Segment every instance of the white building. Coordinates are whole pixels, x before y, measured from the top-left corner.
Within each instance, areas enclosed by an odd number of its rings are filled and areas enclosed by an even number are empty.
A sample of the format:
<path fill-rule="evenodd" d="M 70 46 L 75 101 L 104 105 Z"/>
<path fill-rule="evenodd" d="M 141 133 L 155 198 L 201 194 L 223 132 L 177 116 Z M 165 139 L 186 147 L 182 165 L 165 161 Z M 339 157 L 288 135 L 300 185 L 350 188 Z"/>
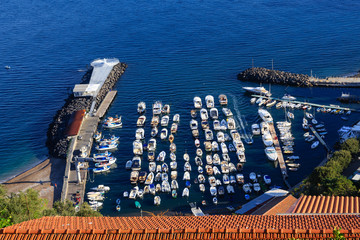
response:
<path fill-rule="evenodd" d="M 344 126 L 338 130 L 339 138 L 340 136 L 340 141 L 341 143 L 345 141 L 350 138 L 359 138 L 360 136 L 360 121 L 354 125 L 352 126 L 354 127 Z"/>

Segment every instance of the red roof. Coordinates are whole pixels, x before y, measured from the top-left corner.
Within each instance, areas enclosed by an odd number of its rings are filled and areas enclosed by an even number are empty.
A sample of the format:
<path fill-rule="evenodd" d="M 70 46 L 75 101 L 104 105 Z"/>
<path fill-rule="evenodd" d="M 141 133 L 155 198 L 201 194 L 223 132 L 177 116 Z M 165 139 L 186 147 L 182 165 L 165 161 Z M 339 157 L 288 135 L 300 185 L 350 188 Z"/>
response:
<path fill-rule="evenodd" d="M 268 215 L 264 216 L 260 215 L 215 215 L 202 217 L 188 216 L 131 217 L 45 217 L 17 224 L 0 230 L 0 240 L 17 239 L 90 239 L 96 240 L 99 239 L 237 239 L 241 238 L 254 239 L 325 238 L 331 237 L 334 226 L 341 227 L 341 231 L 347 238 L 352 237 L 360 237 L 360 217 L 357 215 Z"/>
<path fill-rule="evenodd" d="M 274 215 L 288 212 L 288 209 L 296 203 L 298 199 L 291 195 L 287 195 L 289 196 L 279 197 L 273 198 L 273 199 L 262 206 L 252 213 L 250 214 L 255 215 Z"/>
<path fill-rule="evenodd" d="M 360 197 L 344 196 L 302 196 L 298 201 L 292 213 L 318 213 L 322 214 L 333 213 L 360 213 Z"/>
<path fill-rule="evenodd" d="M 74 112 L 71 117 L 69 121 L 69 122 L 66 133 L 67 136 L 76 136 L 78 133 L 80 129 L 84 116 L 86 111 L 84 110 L 80 110 L 75 112 Z"/>

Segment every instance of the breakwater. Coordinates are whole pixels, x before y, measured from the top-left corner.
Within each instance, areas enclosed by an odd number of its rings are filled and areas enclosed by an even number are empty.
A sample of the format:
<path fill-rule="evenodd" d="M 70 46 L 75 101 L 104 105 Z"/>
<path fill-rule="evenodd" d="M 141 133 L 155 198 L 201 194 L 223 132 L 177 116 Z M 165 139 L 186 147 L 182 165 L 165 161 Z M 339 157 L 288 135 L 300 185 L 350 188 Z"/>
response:
<path fill-rule="evenodd" d="M 49 150 L 49 155 L 57 157 L 65 158 L 69 142 L 67 139 L 65 132 L 67 127 L 68 122 L 73 112 L 83 109 L 89 111 L 92 103 L 94 100 L 92 97 L 75 97 L 72 93 L 65 101 L 64 106 L 59 110 L 58 110 L 49 126 L 47 133 L 47 138 L 46 145 Z M 127 63 L 120 63 L 115 65 L 105 81 L 95 100 L 96 102 L 95 108 L 97 108 L 105 97 L 108 91 L 112 89 L 127 67 Z M 81 83 L 87 83 L 91 77 L 92 69 L 91 67 L 85 74 L 82 79 Z"/>
<path fill-rule="evenodd" d="M 284 85 L 302 87 L 360 87 L 360 77 L 335 77 L 321 78 L 315 78 L 308 75 L 304 74 L 291 73 L 277 70 L 273 70 L 264 68 L 249 68 L 242 72 L 237 75 L 237 78 L 242 81 L 247 81 L 263 83 L 279 84 Z"/>

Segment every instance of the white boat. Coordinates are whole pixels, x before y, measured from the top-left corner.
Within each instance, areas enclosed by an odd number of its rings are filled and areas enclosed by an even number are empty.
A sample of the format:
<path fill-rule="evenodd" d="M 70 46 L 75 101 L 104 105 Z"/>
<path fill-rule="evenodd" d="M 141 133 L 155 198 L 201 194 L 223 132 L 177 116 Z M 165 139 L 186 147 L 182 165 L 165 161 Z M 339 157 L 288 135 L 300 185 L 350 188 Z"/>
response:
<path fill-rule="evenodd" d="M 151 138 L 148 143 L 148 151 L 153 152 L 156 150 L 156 146 L 157 146 L 156 140 L 155 138 Z"/>
<path fill-rule="evenodd" d="M 211 95 L 207 95 L 205 98 L 205 100 L 207 108 L 213 108 L 215 104 L 214 103 L 214 97 Z"/>
<path fill-rule="evenodd" d="M 153 114 L 156 115 L 160 115 L 162 112 L 162 103 L 160 101 L 156 101 L 153 105 Z"/>
<path fill-rule="evenodd" d="M 307 118 L 312 119 L 313 119 L 313 115 L 310 113 L 307 112 L 305 113 Z"/>
<path fill-rule="evenodd" d="M 236 154 L 238 159 L 240 163 L 245 163 L 246 161 L 245 155 L 243 151 L 239 150 L 236 152 Z"/>
<path fill-rule="evenodd" d="M 213 123 L 213 127 L 215 131 L 217 131 L 221 130 L 221 128 L 220 121 L 218 120 L 214 120 Z"/>
<path fill-rule="evenodd" d="M 112 157 L 109 157 L 107 161 L 103 161 L 95 163 L 95 167 L 101 167 L 110 166 L 115 163 L 117 159 Z"/>
<path fill-rule="evenodd" d="M 131 168 L 132 170 L 136 170 L 137 171 L 141 169 L 141 158 L 138 156 L 134 156 L 132 160 L 132 164 Z"/>
<path fill-rule="evenodd" d="M 199 174 L 198 177 L 198 182 L 201 183 L 205 183 L 206 180 L 204 175 L 203 174 Z"/>
<path fill-rule="evenodd" d="M 113 154 L 111 152 L 105 151 L 105 152 L 93 154 L 93 158 L 95 159 L 100 158 L 104 158 L 109 157 Z"/>
<path fill-rule="evenodd" d="M 310 142 L 314 140 L 315 138 L 315 136 L 314 135 L 310 135 L 304 139 L 306 140 L 304 141 Z"/>
<path fill-rule="evenodd" d="M 271 184 L 271 180 L 270 176 L 265 174 L 263 177 L 265 184 L 270 185 Z"/>
<path fill-rule="evenodd" d="M 319 141 L 315 141 L 311 146 L 312 149 L 314 149 L 319 145 Z"/>
<path fill-rule="evenodd" d="M 220 165 L 221 161 L 220 162 L 220 157 L 216 152 L 213 156 L 213 164 L 216 165 Z"/>
<path fill-rule="evenodd" d="M 167 193 L 171 192 L 171 188 L 169 182 L 166 180 L 164 180 L 161 185 L 161 191 Z"/>
<path fill-rule="evenodd" d="M 178 123 L 180 122 L 180 115 L 179 114 L 175 114 L 173 117 L 173 122 Z"/>
<path fill-rule="evenodd" d="M 131 169 L 132 164 L 132 160 L 128 160 L 126 163 L 125 167 L 127 170 Z"/>
<path fill-rule="evenodd" d="M 259 183 L 254 183 L 253 186 L 254 191 L 257 192 L 261 191 L 261 188 Z"/>
<path fill-rule="evenodd" d="M 226 189 L 227 189 L 228 194 L 234 194 L 235 192 L 234 187 L 231 185 L 227 185 Z"/>
<path fill-rule="evenodd" d="M 158 128 L 157 127 L 153 127 L 151 131 L 151 135 L 152 137 L 156 137 L 156 136 L 158 133 Z"/>
<path fill-rule="evenodd" d="M 212 169 L 213 167 L 213 174 L 216 175 L 221 175 L 221 173 L 217 166 L 213 166 Z"/>
<path fill-rule="evenodd" d="M 186 153 L 184 153 L 183 157 L 184 161 L 189 161 L 189 155 Z"/>
<path fill-rule="evenodd" d="M 213 204 L 217 205 L 218 204 L 218 200 L 217 197 L 213 197 L 212 202 L 213 200 Z"/>
<path fill-rule="evenodd" d="M 145 137 L 145 132 L 143 128 L 139 128 L 136 130 L 135 137 L 137 140 L 143 140 Z"/>
<path fill-rule="evenodd" d="M 98 131 L 94 134 L 93 139 L 94 137 L 95 141 L 99 142 L 100 141 L 102 137 L 102 133 Z"/>
<path fill-rule="evenodd" d="M 201 148 L 197 148 L 196 151 L 196 155 L 200 157 L 202 157 L 203 153 L 202 149 Z"/>
<path fill-rule="evenodd" d="M 161 140 L 165 140 L 166 139 L 168 135 L 168 131 L 167 128 L 163 128 L 160 133 L 160 138 Z"/>
<path fill-rule="evenodd" d="M 266 133 L 262 135 L 262 139 L 265 146 L 270 147 L 273 145 L 273 140 L 270 133 L 268 132 L 266 132 Z"/>
<path fill-rule="evenodd" d="M 160 122 L 161 126 L 166 127 L 168 126 L 169 120 L 169 116 L 167 115 L 163 116 L 161 119 L 161 124 Z"/>
<path fill-rule="evenodd" d="M 172 179 L 171 185 L 171 189 L 178 189 L 179 187 L 178 182 L 174 179 L 173 181 Z"/>
<path fill-rule="evenodd" d="M 212 150 L 212 145 L 210 141 L 205 141 L 204 144 L 206 153 L 207 152 L 211 152 Z"/>
<path fill-rule="evenodd" d="M 137 126 L 139 127 L 143 127 L 145 125 L 146 117 L 147 116 L 143 115 L 141 117 L 140 115 L 137 121 Z"/>
<path fill-rule="evenodd" d="M 197 130 L 198 128 L 198 122 L 196 120 L 192 119 L 190 122 L 190 126 L 191 130 Z"/>
<path fill-rule="evenodd" d="M 251 189 L 249 184 L 247 183 L 243 185 L 243 189 L 245 193 L 251 193 L 252 190 Z"/>
<path fill-rule="evenodd" d="M 220 144 L 222 153 L 228 153 L 228 150 L 226 144 L 223 142 Z"/>
<path fill-rule="evenodd" d="M 318 122 L 314 117 L 311 121 L 313 125 L 317 125 L 318 123 Z"/>
<path fill-rule="evenodd" d="M 159 116 L 155 115 L 154 115 L 151 120 L 151 123 L 150 123 L 153 128 L 158 126 L 158 125 L 160 121 L 160 120 Z"/>
<path fill-rule="evenodd" d="M 250 103 L 252 104 L 256 104 L 255 103 L 257 99 L 258 98 L 254 97 L 250 99 Z"/>
<path fill-rule="evenodd" d="M 135 140 L 133 143 L 133 151 L 134 155 L 142 155 L 143 153 L 143 145 L 141 141 L 139 140 Z"/>
<path fill-rule="evenodd" d="M 281 98 L 284 100 L 289 100 L 292 101 L 297 99 L 289 94 L 283 94 L 285 95 Z"/>
<path fill-rule="evenodd" d="M 170 132 L 175 134 L 177 132 L 178 128 L 178 124 L 176 123 L 172 123 L 170 131 L 172 131 Z"/>
<path fill-rule="evenodd" d="M 259 124 L 255 124 L 257 123 L 253 124 L 252 123 L 252 127 L 251 125 L 253 135 L 260 135 L 260 128 Z"/>
<path fill-rule="evenodd" d="M 236 174 L 236 180 L 238 183 L 239 184 L 243 184 L 244 182 L 244 175 L 240 173 L 238 174 Z"/>
<path fill-rule="evenodd" d="M 217 142 L 215 141 L 213 141 L 211 145 L 212 147 L 212 151 L 217 152 L 215 151 L 219 151 L 219 146 Z"/>
<path fill-rule="evenodd" d="M 184 172 L 183 179 L 184 180 L 190 180 L 190 172 Z"/>
<path fill-rule="evenodd" d="M 208 130 L 205 130 L 205 139 L 208 141 L 212 141 L 213 139 L 213 133 L 210 129 L 206 129 Z"/>
<path fill-rule="evenodd" d="M 96 145 L 96 150 L 100 151 L 104 151 L 109 150 L 116 149 L 118 145 L 116 142 L 110 141 L 111 142 L 106 141 L 108 142 L 100 142 L 100 143 L 97 147 Z"/>
<path fill-rule="evenodd" d="M 253 182 L 257 182 L 257 178 L 256 173 L 252 172 L 249 174 L 250 181 L 251 180 Z"/>
<path fill-rule="evenodd" d="M 108 117 L 105 121 L 103 125 L 104 128 L 115 128 L 122 127 L 122 125 L 121 116 L 119 117 L 114 118 L 112 117 Z"/>
<path fill-rule="evenodd" d="M 190 162 L 185 162 L 184 166 L 184 170 L 185 172 L 189 171 L 190 172 L 192 170 Z"/>
<path fill-rule="evenodd" d="M 193 101 L 195 109 L 200 109 L 202 106 L 202 102 L 201 98 L 196 96 L 197 97 L 194 97 Z"/>
<path fill-rule="evenodd" d="M 201 192 L 205 192 L 206 189 L 204 184 L 199 184 L 199 189 Z"/>
<path fill-rule="evenodd" d="M 159 161 L 164 162 L 166 156 L 166 152 L 165 151 L 161 151 L 156 159 L 156 161 Z"/>
<path fill-rule="evenodd" d="M 90 188 L 90 190 L 97 191 L 101 191 L 106 192 L 110 190 L 110 187 L 109 186 L 105 186 L 101 184 L 101 185 L 96 186 L 98 187 L 94 187 Z"/>
<path fill-rule="evenodd" d="M 184 188 L 182 193 L 182 197 L 189 197 L 189 188 Z"/>
<path fill-rule="evenodd" d="M 210 117 L 213 119 L 218 119 L 218 112 L 217 108 L 211 108 L 210 111 Z"/>
<path fill-rule="evenodd" d="M 217 194 L 217 188 L 215 186 L 211 186 L 210 188 L 210 192 L 211 196 L 216 196 Z"/>
<path fill-rule="evenodd" d="M 144 102 L 140 102 L 139 101 L 137 110 L 139 114 L 141 114 L 145 112 L 146 108 L 146 103 Z"/>
<path fill-rule="evenodd" d="M 229 130 L 233 130 L 236 129 L 236 124 L 234 119 L 230 117 L 230 118 L 227 119 L 227 126 Z"/>
<path fill-rule="evenodd" d="M 149 162 L 149 165 L 148 169 L 149 167 L 149 172 L 155 172 L 156 170 L 156 163 L 154 162 Z"/>
<path fill-rule="evenodd" d="M 225 116 L 228 117 L 232 117 L 233 115 L 232 111 L 228 108 L 223 108 L 222 110 Z"/>
<path fill-rule="evenodd" d="M 219 102 L 221 106 L 224 106 L 228 104 L 228 100 L 226 95 L 224 94 L 220 94 L 219 97 Z"/>
<path fill-rule="evenodd" d="M 287 112 L 287 115 L 289 119 L 294 119 L 294 114 L 291 112 Z"/>
<path fill-rule="evenodd" d="M 252 94 L 267 96 L 271 96 L 271 93 L 263 87 L 243 87 L 244 90 Z"/>
<path fill-rule="evenodd" d="M 269 102 L 266 104 L 266 107 L 270 107 L 274 106 L 277 102 L 278 101 L 274 100 Z"/>
<path fill-rule="evenodd" d="M 226 185 L 230 183 L 230 180 L 228 175 L 226 174 L 224 174 L 223 177 L 223 183 Z"/>
<path fill-rule="evenodd" d="M 162 113 L 165 114 L 170 114 L 170 105 L 169 104 L 165 104 L 162 110 Z"/>
<path fill-rule="evenodd" d="M 203 121 L 208 119 L 208 113 L 206 109 L 204 108 L 203 107 L 200 111 L 200 116 L 202 121 L 203 119 Z"/>
<path fill-rule="evenodd" d="M 265 151 L 267 158 L 271 161 L 276 161 L 278 157 L 277 153 L 274 147 L 267 147 L 266 149 L 265 147 Z"/>
<path fill-rule="evenodd" d="M 159 206 L 161 204 L 161 200 L 160 196 L 155 196 L 154 199 L 154 205 Z"/>
<path fill-rule="evenodd" d="M 260 108 L 258 111 L 258 113 L 261 118 L 264 122 L 271 123 L 273 122 L 273 119 L 271 115 L 267 110 L 263 109 Z"/>
<path fill-rule="evenodd" d="M 203 174 L 204 171 L 203 170 L 202 166 L 198 166 L 198 172 L 199 174 Z"/>
<path fill-rule="evenodd" d="M 224 118 L 222 121 L 221 119 L 220 126 L 220 130 L 226 131 L 228 127 L 227 122 Z"/>

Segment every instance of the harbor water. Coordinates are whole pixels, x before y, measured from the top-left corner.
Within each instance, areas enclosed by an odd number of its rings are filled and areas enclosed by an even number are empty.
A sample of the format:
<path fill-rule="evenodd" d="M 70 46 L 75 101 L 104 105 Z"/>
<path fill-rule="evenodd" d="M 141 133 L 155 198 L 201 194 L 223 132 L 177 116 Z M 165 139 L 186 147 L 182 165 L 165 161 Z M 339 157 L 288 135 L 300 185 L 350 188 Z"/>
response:
<path fill-rule="evenodd" d="M 360 21 L 357 15 L 360 3 L 352 1 L 338 3 L 322 1 L 318 2 L 308 1 L 218 1 L 208 2 L 178 1 L 157 1 L 117 2 L 73 1 L 63 4 L 55 1 L 35 2 L 18 0 L 5 3 L 0 17 L 3 26 L 0 30 L 0 51 L 3 56 L 0 60 L 0 77 L 2 89 L 0 93 L 0 135 L 4 141 L 0 145 L 0 179 L 4 180 L 30 167 L 46 157 L 47 149 L 45 145 L 47 128 L 56 112 L 62 105 L 75 84 L 79 83 L 87 66 L 93 59 L 101 57 L 116 57 L 128 64 L 128 68 L 117 84 L 118 95 L 109 110 L 108 116 L 123 115 L 123 128 L 107 132 L 121 137 L 119 148 L 115 153 L 118 166 L 106 174 L 90 175 L 88 188 L 101 183 L 110 186 L 102 213 L 106 215 L 139 214 L 139 210 L 134 208 L 134 201 L 122 200 L 120 213 L 115 211 L 115 200 L 121 196 L 123 191 L 130 190 L 129 172 L 125 170 L 125 162 L 132 158 L 132 143 L 135 138 L 138 101 L 145 101 L 149 108 L 157 99 L 171 106 L 171 119 L 176 112 L 181 115 L 180 125 L 174 141 L 177 146 L 178 175 L 181 191 L 184 186 L 182 179 L 183 153 L 188 152 L 193 166 L 192 179 L 197 175 L 194 169 L 195 145 L 189 126 L 190 111 L 193 107 L 193 96 L 200 96 L 204 102 L 205 95 L 213 95 L 221 117 L 221 109 L 217 100 L 218 94 L 227 94 L 229 101 L 228 107 L 233 111 L 238 122 L 242 121 L 249 130 L 251 123 L 258 122 L 257 107 L 249 103 L 250 97 L 244 94 L 242 86 L 258 86 L 254 83 L 239 82 L 236 78 L 237 73 L 253 65 L 270 68 L 281 70 L 314 75 L 321 77 L 353 73 L 360 69 L 360 42 L 356 41 L 360 32 Z M 292 129 L 295 138 L 295 155 L 299 155 L 301 166 L 297 172 L 289 172 L 289 183 L 294 186 L 325 158 L 325 150 L 321 145 L 312 151 L 303 138 L 302 121 L 303 111 L 294 110 L 295 117 Z M 266 159 L 263 144 L 260 137 L 254 137 L 253 145 L 246 145 L 246 163 L 243 171 L 247 182 L 249 172 L 271 175 L 274 185 L 283 186 L 280 170 Z M 340 104 L 335 100 L 343 91 L 359 95 L 358 89 L 312 88 L 298 88 L 282 86 L 271 86 L 271 91 L 275 97 L 281 97 L 286 91 L 300 100 L 322 104 Z M 212 201 L 207 186 L 206 194 L 201 194 L 196 184 L 192 184 L 189 199 L 182 198 L 172 199 L 170 195 L 161 194 L 162 204 L 158 207 L 153 207 L 153 197 L 148 195 L 141 202 L 143 211 L 162 212 L 168 209 L 179 212 L 188 211 L 188 202 Z M 338 140 L 337 130 L 343 125 L 353 124 L 360 115 L 351 114 L 348 121 L 342 121 L 339 115 L 316 113 L 316 119 L 324 124 L 328 132 L 325 140 L 330 147 Z M 245 201 L 243 192 L 236 188 L 236 195 L 219 198 L 219 206 L 237 205 Z M 273 107 L 270 111 L 276 121 L 284 121 L 285 111 Z M 148 109 L 145 129 L 146 141 L 150 135 L 150 122 L 152 114 Z M 170 143 L 158 140 L 157 153 L 168 148 Z M 231 153 L 232 162 L 236 163 L 236 155 Z M 147 169 L 147 163 L 145 159 L 143 169 Z M 355 104 L 343 105 L 356 108 Z"/>

